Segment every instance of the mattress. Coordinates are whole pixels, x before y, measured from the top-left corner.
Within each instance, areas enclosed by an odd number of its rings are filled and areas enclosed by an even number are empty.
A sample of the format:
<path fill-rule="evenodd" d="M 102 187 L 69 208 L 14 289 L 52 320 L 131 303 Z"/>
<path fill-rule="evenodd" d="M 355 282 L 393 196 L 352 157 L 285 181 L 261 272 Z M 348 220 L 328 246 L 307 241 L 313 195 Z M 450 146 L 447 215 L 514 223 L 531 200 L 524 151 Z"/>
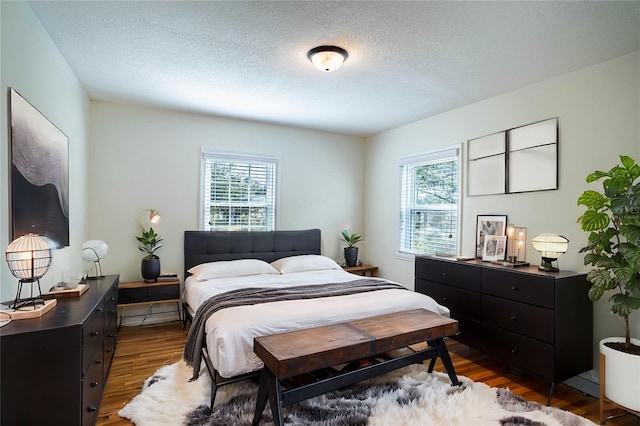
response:
<path fill-rule="evenodd" d="M 263 363 L 253 352 L 253 339 L 259 336 L 330 324 L 406 310 L 421 308 L 448 316 L 450 311 L 426 295 L 408 290 L 394 289 L 373 291 L 365 293 L 304 300 L 289 300 L 228 308 L 215 312 L 206 322 L 206 346 L 213 365 L 221 376 L 228 378 L 262 369 Z M 199 281 L 191 276 L 186 279 L 183 299 L 192 314 L 204 302 L 211 297 L 232 290 L 249 287 L 270 288 L 282 288 L 302 285 L 346 282 L 364 278 L 339 269 L 295 272 L 280 274 L 264 274 L 236 277 L 216 278 Z"/>

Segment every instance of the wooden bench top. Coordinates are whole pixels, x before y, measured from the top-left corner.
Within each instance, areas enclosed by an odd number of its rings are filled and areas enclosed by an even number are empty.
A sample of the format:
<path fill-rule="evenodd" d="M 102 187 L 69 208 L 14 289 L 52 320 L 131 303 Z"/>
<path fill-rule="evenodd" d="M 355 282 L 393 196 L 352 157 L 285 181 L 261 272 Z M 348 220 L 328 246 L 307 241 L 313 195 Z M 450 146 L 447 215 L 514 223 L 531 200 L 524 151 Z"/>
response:
<path fill-rule="evenodd" d="M 254 351 L 263 361 L 266 367 L 279 379 L 289 378 L 304 373 L 369 357 L 418 343 L 455 335 L 458 331 L 458 321 L 423 309 L 411 310 L 324 326 L 258 337 L 254 338 Z"/>

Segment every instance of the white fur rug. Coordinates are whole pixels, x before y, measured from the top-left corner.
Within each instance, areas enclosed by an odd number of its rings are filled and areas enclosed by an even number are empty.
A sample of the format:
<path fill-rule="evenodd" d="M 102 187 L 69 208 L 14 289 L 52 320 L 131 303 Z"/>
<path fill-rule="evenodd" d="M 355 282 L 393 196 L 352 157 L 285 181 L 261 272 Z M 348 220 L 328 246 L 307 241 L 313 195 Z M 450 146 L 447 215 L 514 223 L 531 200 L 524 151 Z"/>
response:
<path fill-rule="evenodd" d="M 591 421 L 560 409 L 522 400 L 505 389 L 492 388 L 459 375 L 464 387 L 452 387 L 446 374 L 436 372 L 429 374 L 425 365 L 412 365 L 339 391 L 330 393 L 284 408 L 285 425 L 320 425 L 324 426 L 349 425 L 399 426 L 404 425 L 474 425 L 580 426 L 595 425 Z M 250 425 L 255 407 L 256 384 L 251 380 L 219 388 L 214 410 L 209 410 L 210 380 L 204 368 L 197 381 L 188 382 L 192 370 L 181 361 L 161 368 L 145 382 L 142 392 L 117 413 L 122 417 L 129 419 L 138 426 L 219 425 Z M 272 424 L 268 403 L 259 424 L 264 425 Z"/>

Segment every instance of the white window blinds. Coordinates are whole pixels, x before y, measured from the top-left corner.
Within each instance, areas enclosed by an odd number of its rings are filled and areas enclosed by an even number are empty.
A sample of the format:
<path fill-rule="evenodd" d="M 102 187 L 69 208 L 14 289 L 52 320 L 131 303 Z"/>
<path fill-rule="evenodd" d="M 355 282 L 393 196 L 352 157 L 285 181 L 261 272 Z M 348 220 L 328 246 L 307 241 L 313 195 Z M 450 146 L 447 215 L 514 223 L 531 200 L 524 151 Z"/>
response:
<path fill-rule="evenodd" d="M 427 154 L 403 158 L 399 160 L 400 172 L 400 214 L 399 249 L 400 253 L 419 254 L 457 254 L 458 246 L 459 176 L 459 148 L 454 148 Z"/>
<path fill-rule="evenodd" d="M 257 231 L 275 231 L 276 176 L 277 166 L 277 159 L 270 157 L 240 155 L 203 151 L 202 155 L 203 163 L 202 229 L 206 230 Z"/>

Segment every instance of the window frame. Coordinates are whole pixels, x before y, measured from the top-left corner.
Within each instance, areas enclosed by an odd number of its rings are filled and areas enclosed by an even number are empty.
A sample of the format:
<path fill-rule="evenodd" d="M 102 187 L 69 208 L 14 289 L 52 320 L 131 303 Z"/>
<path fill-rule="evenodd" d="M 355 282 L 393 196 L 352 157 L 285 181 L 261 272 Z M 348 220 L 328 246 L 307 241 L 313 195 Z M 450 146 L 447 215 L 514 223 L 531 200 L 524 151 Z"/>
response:
<path fill-rule="evenodd" d="M 403 174 L 403 167 L 423 163 L 434 162 L 438 160 L 453 157 L 457 157 L 457 162 L 456 183 L 457 187 L 456 208 L 456 215 L 457 219 L 455 229 L 456 236 L 455 251 L 454 255 L 459 255 L 462 241 L 461 228 L 462 230 L 462 215 L 461 217 L 463 195 L 462 180 L 462 168 L 463 156 L 462 145 L 455 145 L 427 152 L 412 154 L 399 157 L 398 164 L 398 195 L 397 202 L 396 251 L 399 258 L 404 258 L 408 259 L 422 255 L 434 255 L 438 253 L 430 251 L 421 252 L 405 250 L 404 246 L 403 231 L 403 214 L 405 214 L 404 201 Z"/>
<path fill-rule="evenodd" d="M 205 198 L 207 162 L 217 160 L 221 162 L 226 162 L 251 163 L 249 162 L 271 164 L 275 167 L 273 175 L 274 184 L 273 185 L 273 227 L 272 231 L 278 229 L 279 194 L 280 176 L 280 157 L 271 155 L 221 151 L 217 150 L 213 150 L 201 148 L 200 187 L 199 218 L 198 218 L 200 230 L 214 231 L 206 220 L 207 216 L 205 213 Z"/>

